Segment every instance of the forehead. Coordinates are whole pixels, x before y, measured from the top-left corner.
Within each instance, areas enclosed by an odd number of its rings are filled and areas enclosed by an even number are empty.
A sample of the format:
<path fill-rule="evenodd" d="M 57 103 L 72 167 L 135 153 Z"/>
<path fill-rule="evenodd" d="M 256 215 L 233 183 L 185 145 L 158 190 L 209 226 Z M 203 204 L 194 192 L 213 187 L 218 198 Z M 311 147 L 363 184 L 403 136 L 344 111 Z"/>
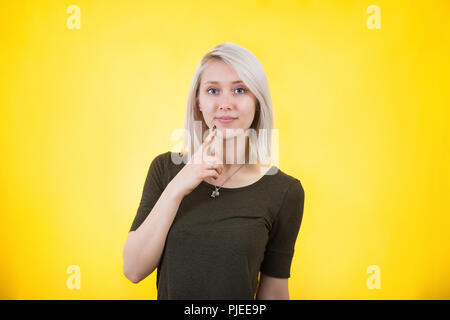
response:
<path fill-rule="evenodd" d="M 206 67 L 202 74 L 201 80 L 202 84 L 230 84 L 243 83 L 243 82 L 235 71 L 231 66 L 226 63 L 222 61 L 210 61 Z"/>

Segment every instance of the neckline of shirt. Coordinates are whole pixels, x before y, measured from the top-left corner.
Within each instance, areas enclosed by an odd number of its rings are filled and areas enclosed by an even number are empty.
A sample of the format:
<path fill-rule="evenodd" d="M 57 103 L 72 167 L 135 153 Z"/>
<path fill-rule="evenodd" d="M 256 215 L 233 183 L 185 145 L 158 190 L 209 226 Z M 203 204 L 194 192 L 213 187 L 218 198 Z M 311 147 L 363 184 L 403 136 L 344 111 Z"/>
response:
<path fill-rule="evenodd" d="M 254 182 L 248 185 L 234 188 L 220 187 L 219 190 L 232 191 L 243 191 L 241 190 L 252 188 L 261 183 L 266 179 L 266 176 L 275 176 L 279 174 L 280 170 L 279 168 L 278 168 L 274 165 L 272 165 L 265 173 L 261 178 Z M 207 182 L 203 180 L 202 180 L 200 184 L 201 185 L 205 186 L 213 190 L 216 186 Z M 274 171 L 272 170 L 276 170 L 276 174 L 266 174 L 269 172 Z M 169 158 L 170 159 L 172 151 L 168 151 L 167 153 Z M 186 164 L 183 162 L 181 162 L 181 165 L 183 166 Z"/>
<path fill-rule="evenodd" d="M 278 168 L 276 173 L 274 174 L 266 174 L 272 170 L 277 167 L 272 165 L 261 178 L 254 182 L 248 185 L 234 188 L 224 187 L 219 187 L 219 192 L 220 190 L 231 191 L 240 191 L 246 189 L 251 188 L 261 183 L 265 180 L 267 176 L 274 176 L 278 174 L 280 170 Z M 214 189 L 216 186 L 207 182 L 203 180 L 202 179 L 201 184 L 210 188 Z"/>

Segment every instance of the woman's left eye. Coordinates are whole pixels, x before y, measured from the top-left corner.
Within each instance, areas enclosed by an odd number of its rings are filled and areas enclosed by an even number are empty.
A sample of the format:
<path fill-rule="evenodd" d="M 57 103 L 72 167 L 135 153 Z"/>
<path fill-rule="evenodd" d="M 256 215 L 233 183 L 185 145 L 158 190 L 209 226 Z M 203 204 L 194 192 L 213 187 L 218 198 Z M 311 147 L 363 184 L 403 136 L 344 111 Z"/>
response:
<path fill-rule="evenodd" d="M 246 89 L 242 88 L 238 88 L 235 90 L 239 90 L 240 89 L 244 91 L 245 93 Z"/>

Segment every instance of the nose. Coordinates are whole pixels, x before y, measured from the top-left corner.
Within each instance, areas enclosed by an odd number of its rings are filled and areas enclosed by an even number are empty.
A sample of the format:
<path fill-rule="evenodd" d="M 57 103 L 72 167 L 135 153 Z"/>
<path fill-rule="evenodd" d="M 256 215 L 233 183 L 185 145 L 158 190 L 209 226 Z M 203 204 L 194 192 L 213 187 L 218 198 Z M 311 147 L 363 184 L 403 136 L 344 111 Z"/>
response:
<path fill-rule="evenodd" d="M 231 106 L 228 104 L 224 105 L 219 105 L 219 109 L 222 110 L 227 110 L 231 109 Z"/>

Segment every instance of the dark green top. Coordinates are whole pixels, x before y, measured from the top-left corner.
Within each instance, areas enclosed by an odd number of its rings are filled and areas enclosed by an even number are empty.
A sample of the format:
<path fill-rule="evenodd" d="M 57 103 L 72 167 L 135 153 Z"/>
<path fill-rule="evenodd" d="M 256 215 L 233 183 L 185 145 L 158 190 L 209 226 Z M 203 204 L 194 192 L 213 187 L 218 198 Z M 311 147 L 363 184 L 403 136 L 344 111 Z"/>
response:
<path fill-rule="evenodd" d="M 304 203 L 304 190 L 299 180 L 283 172 L 273 165 L 268 173 L 252 184 L 237 188 L 221 188 L 219 197 L 210 197 L 215 186 L 203 181 L 189 194 L 183 198 L 167 236 L 164 250 L 157 271 L 158 300 L 165 299 L 249 299 L 254 300 L 260 272 L 276 278 L 289 278 L 295 243 L 302 220 Z M 167 185 L 185 165 L 178 153 L 169 151 L 157 156 L 151 163 L 145 182 L 139 207 L 130 231 L 136 230 L 148 215 Z"/>

